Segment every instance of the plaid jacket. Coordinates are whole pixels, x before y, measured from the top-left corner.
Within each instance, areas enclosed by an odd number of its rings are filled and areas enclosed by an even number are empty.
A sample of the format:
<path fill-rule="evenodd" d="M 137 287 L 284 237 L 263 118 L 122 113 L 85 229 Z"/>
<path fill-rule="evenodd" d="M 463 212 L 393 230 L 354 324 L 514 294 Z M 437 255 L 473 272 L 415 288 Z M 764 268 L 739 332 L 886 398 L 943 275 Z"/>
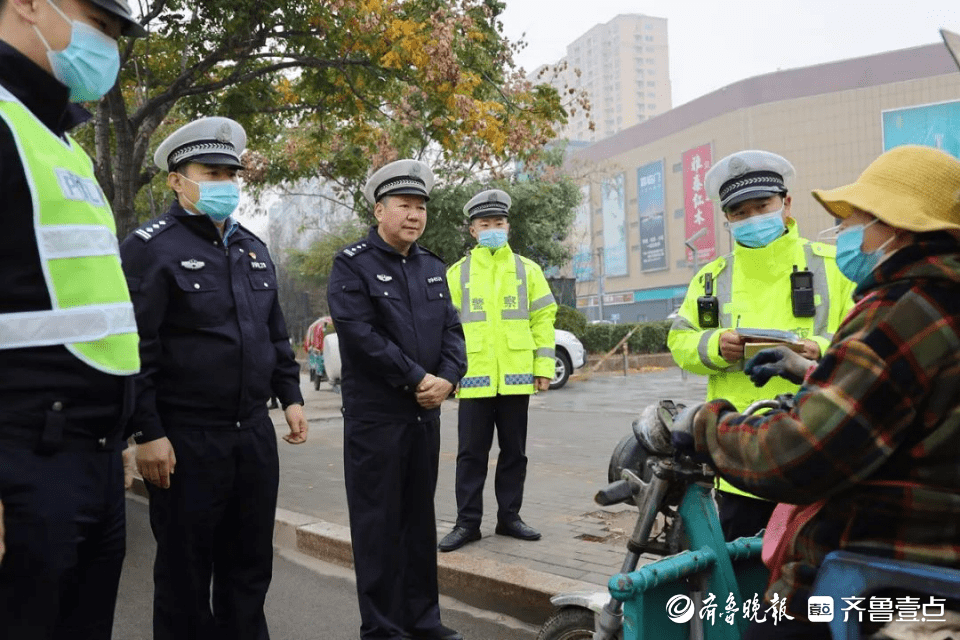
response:
<path fill-rule="evenodd" d="M 698 452 L 708 453 L 719 473 L 736 486 L 769 500 L 805 505 L 826 498 L 822 510 L 794 536 L 787 551 L 780 579 L 768 586 L 767 599 L 787 597 L 789 613 L 805 619 L 807 598 L 819 566 L 827 552 L 838 549 L 941 565 L 960 566 L 960 245 L 945 232 L 917 235 L 918 242 L 893 254 L 856 290 L 857 305 L 840 326 L 824 356 L 796 396 L 796 407 L 792 412 L 776 411 L 746 419 L 724 400 L 709 402 L 696 418 L 695 441 Z"/>

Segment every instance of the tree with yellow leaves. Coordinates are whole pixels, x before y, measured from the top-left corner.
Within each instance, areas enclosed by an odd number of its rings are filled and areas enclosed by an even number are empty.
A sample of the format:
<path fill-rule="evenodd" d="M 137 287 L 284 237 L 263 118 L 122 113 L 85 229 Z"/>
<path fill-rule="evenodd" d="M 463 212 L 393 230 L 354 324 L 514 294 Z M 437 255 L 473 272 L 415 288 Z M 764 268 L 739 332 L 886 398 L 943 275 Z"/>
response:
<path fill-rule="evenodd" d="M 120 82 L 96 107 L 93 127 L 79 136 L 95 149 L 95 170 L 115 213 L 121 237 L 136 226 L 138 220 L 161 212 L 164 188 L 151 161 L 156 139 L 197 116 L 222 115 L 239 120 L 249 135 L 246 180 L 256 186 L 319 176 L 340 184 L 346 196 L 354 196 L 369 170 L 399 157 L 422 157 L 452 181 L 482 172 L 496 177 L 510 160 L 533 160 L 573 109 L 587 105 L 581 93 L 562 95 L 548 85 L 530 85 L 512 60 L 519 43 L 510 43 L 502 34 L 499 0 L 143 0 L 142 14 L 151 36 L 125 43 Z"/>

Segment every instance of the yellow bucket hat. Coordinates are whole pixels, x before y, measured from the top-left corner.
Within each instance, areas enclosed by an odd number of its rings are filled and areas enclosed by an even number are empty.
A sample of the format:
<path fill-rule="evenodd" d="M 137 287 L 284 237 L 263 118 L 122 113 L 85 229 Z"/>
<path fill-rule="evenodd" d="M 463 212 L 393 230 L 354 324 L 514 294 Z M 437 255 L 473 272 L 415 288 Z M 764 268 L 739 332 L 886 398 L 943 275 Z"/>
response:
<path fill-rule="evenodd" d="M 960 230 L 960 161 L 946 153 L 930 147 L 906 145 L 891 149 L 880 156 L 868 166 L 854 183 L 829 190 L 813 190 L 811 195 L 833 215 L 842 219 L 850 216 L 855 208 L 865 211 L 893 227 L 916 232 L 926 232 L 940 230 Z"/>

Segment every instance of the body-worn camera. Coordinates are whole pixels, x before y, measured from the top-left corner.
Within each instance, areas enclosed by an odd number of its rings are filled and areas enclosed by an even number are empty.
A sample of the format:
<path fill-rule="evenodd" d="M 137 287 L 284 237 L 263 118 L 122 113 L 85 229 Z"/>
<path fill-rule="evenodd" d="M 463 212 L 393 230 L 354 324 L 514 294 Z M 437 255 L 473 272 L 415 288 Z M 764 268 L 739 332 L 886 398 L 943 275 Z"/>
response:
<path fill-rule="evenodd" d="M 807 269 L 799 271 L 794 264 L 793 271 L 790 275 L 791 283 L 791 294 L 793 313 L 794 317 L 813 317 L 815 314 L 815 304 L 813 282 L 813 274 Z"/>
<path fill-rule="evenodd" d="M 705 295 L 701 296 L 697 299 L 698 321 L 701 328 L 719 328 L 719 302 L 717 298 L 713 293 L 713 274 L 706 272 L 704 279 Z"/>

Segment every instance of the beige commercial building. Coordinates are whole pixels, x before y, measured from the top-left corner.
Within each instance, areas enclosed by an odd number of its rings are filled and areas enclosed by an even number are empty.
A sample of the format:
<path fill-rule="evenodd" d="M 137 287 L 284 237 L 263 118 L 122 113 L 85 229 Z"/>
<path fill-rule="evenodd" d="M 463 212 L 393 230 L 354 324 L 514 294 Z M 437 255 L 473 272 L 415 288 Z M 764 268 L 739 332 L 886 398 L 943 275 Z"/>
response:
<path fill-rule="evenodd" d="M 672 104 L 668 54 L 667 19 L 636 14 L 622 14 L 603 24 L 598 24 L 567 46 L 567 55 L 555 65 L 565 70 L 554 77 L 548 71 L 544 75 L 532 74 L 531 79 L 538 82 L 548 82 L 562 92 L 567 87 L 579 89 L 589 94 L 591 109 L 589 113 L 578 111 L 558 135 L 561 139 L 591 142 L 601 140 L 670 109 Z"/>
<path fill-rule="evenodd" d="M 741 149 L 764 149 L 784 156 L 796 166 L 797 177 L 788 183 L 793 200 L 792 213 L 805 237 L 815 239 L 818 232 L 835 223 L 809 194 L 812 188 L 830 188 L 855 180 L 862 170 L 888 147 L 911 142 L 936 146 L 960 156 L 960 74 L 944 45 L 937 44 L 763 75 L 737 82 L 575 152 L 571 158 L 572 171 L 584 177 L 585 198 L 571 236 L 576 256 L 563 275 L 577 277 L 577 306 L 592 320 L 600 317 L 599 291 L 603 290 L 603 318 L 623 322 L 663 319 L 679 305 L 694 271 L 693 255 L 683 244 L 696 230 L 707 229 L 697 243 L 699 264 L 730 252 L 731 240 L 718 204 L 708 202 L 702 189 L 702 175 L 712 162 Z"/>

